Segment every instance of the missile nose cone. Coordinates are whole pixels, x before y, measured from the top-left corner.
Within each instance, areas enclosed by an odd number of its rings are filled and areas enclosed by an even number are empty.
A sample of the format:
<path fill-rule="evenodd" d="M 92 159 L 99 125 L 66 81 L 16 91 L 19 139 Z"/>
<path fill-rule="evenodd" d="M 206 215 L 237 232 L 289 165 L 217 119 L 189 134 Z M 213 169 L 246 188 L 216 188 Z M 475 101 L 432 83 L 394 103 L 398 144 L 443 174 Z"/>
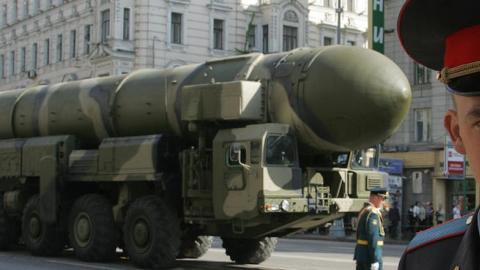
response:
<path fill-rule="evenodd" d="M 411 101 L 411 92 L 409 82 L 400 68 L 385 56 L 373 51 L 356 47 L 333 46 L 325 48 L 317 54 L 315 60 L 311 62 L 307 77 L 304 82 L 302 113 L 301 117 L 314 133 L 322 140 L 327 142 L 328 150 L 341 151 L 364 148 L 381 142 L 391 136 L 400 125 L 408 111 Z"/>

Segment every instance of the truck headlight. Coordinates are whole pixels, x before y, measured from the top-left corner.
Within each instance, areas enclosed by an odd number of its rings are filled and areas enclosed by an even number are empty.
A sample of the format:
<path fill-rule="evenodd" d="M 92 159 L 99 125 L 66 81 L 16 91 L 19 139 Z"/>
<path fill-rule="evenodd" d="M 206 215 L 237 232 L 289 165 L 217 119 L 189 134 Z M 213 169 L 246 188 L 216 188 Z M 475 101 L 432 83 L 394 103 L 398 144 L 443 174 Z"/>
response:
<path fill-rule="evenodd" d="M 286 212 L 288 212 L 290 209 L 290 203 L 286 200 L 282 200 L 280 204 L 280 209 Z"/>

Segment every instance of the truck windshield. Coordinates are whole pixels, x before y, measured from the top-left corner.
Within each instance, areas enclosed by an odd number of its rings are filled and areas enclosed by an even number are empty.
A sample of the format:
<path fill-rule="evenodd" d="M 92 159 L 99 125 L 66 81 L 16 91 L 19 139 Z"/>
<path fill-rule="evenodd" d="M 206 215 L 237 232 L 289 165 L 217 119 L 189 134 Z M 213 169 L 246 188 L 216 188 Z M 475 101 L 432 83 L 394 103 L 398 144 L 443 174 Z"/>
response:
<path fill-rule="evenodd" d="M 296 157 L 295 150 L 295 142 L 293 137 L 289 135 L 271 135 L 267 137 L 266 142 L 266 161 L 267 165 L 294 166 Z"/>
<path fill-rule="evenodd" d="M 357 169 L 378 169 L 379 157 L 379 146 L 374 146 L 376 147 L 372 147 L 360 150 L 355 150 L 353 153 L 351 164 L 352 168 Z"/>

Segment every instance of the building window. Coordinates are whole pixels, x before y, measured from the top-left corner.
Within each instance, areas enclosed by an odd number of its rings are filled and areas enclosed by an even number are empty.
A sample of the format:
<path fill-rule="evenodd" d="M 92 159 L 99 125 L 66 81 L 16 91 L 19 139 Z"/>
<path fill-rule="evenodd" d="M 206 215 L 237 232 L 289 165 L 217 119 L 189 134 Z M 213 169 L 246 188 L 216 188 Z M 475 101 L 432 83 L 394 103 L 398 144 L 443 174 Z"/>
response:
<path fill-rule="evenodd" d="M 23 46 L 20 50 L 20 72 L 25 72 L 26 70 L 26 48 L 24 47 Z"/>
<path fill-rule="evenodd" d="M 2 55 L 0 55 L 0 74 L 1 78 L 5 78 L 6 77 L 5 74 L 5 57 L 2 53 Z"/>
<path fill-rule="evenodd" d="M 61 34 L 60 33 L 57 37 L 57 62 L 61 62 L 63 59 L 63 35 Z"/>
<path fill-rule="evenodd" d="M 29 0 L 24 0 L 23 3 L 23 18 L 25 19 L 27 18 L 29 14 L 28 15 L 29 11 Z"/>
<path fill-rule="evenodd" d="M 256 46 L 256 25 L 249 25 L 248 28 L 247 33 L 248 49 L 251 50 L 255 48 Z"/>
<path fill-rule="evenodd" d="M 333 38 L 329 37 L 324 37 L 323 40 L 323 46 L 328 46 L 333 44 Z"/>
<path fill-rule="evenodd" d="M 263 25 L 262 28 L 262 52 L 264 53 L 268 53 L 269 51 L 269 26 L 267 25 Z"/>
<path fill-rule="evenodd" d="M 123 21 L 123 40 L 130 40 L 130 9 L 128 8 L 124 8 Z"/>
<path fill-rule="evenodd" d="M 5 26 L 7 23 L 7 16 L 8 8 L 7 4 L 4 4 L 2 7 L 2 26 Z"/>
<path fill-rule="evenodd" d="M 297 48 L 297 41 L 298 31 L 297 27 L 285 26 L 283 28 L 283 51 L 288 51 Z"/>
<path fill-rule="evenodd" d="M 225 49 L 224 48 L 224 20 L 216 19 L 214 19 L 214 44 L 214 49 L 221 50 Z"/>
<path fill-rule="evenodd" d="M 85 25 L 84 31 L 84 54 L 86 55 L 90 54 L 91 43 L 91 39 L 92 25 Z"/>
<path fill-rule="evenodd" d="M 415 63 L 414 64 L 414 84 L 417 85 L 425 84 L 430 83 L 431 71 L 431 70 L 419 64 Z"/>
<path fill-rule="evenodd" d="M 326 7 L 332 7 L 331 2 L 333 0 L 323 0 L 323 6 Z"/>
<path fill-rule="evenodd" d="M 171 43 L 178 44 L 182 44 L 182 14 L 178 13 L 172 13 L 171 16 Z"/>
<path fill-rule="evenodd" d="M 418 142 L 429 142 L 431 138 L 431 109 L 427 108 L 424 108 L 420 109 L 415 109 L 414 111 L 415 123 L 415 141 Z"/>
<path fill-rule="evenodd" d="M 32 48 L 32 70 L 36 70 L 38 65 L 37 61 L 38 57 L 38 45 L 37 43 L 33 43 Z"/>
<path fill-rule="evenodd" d="M 352 46 L 356 46 L 356 42 L 351 40 L 347 40 L 347 45 Z"/>
<path fill-rule="evenodd" d="M 101 41 L 102 43 L 106 43 L 108 38 L 110 35 L 110 10 L 108 9 L 101 12 Z"/>
<path fill-rule="evenodd" d="M 12 77 L 15 73 L 15 51 L 11 51 L 10 54 L 10 74 Z"/>
<path fill-rule="evenodd" d="M 40 7 L 40 0 L 33 0 L 33 13 L 32 11 L 33 15 L 34 15 L 38 14 Z"/>
<path fill-rule="evenodd" d="M 12 22 L 15 23 L 17 21 L 18 17 L 18 5 L 17 1 L 13 1 L 14 3 L 13 2 L 12 17 Z"/>
<path fill-rule="evenodd" d="M 356 11 L 355 10 L 355 1 L 353 0 L 347 0 L 347 11 L 352 12 Z"/>
<path fill-rule="evenodd" d="M 77 40 L 77 34 L 76 30 L 71 30 L 70 35 L 70 56 L 71 58 L 75 58 L 77 55 L 77 44 L 76 46 Z"/>
<path fill-rule="evenodd" d="M 45 65 L 49 65 L 50 63 L 50 39 L 46 39 L 44 42 L 44 63 Z"/>

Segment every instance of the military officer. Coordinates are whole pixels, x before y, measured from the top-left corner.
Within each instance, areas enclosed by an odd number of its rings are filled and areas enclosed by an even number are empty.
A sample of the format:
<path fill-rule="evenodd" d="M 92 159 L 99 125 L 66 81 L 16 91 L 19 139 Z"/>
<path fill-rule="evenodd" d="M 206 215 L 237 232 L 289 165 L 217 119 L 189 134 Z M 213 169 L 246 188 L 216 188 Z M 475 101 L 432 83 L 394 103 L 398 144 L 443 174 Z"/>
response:
<path fill-rule="evenodd" d="M 445 84 L 445 88 L 452 94 L 455 108 L 447 112 L 444 118 L 444 125 L 450 136 L 456 151 L 466 155 L 469 160 L 472 172 L 478 182 L 480 178 L 480 15 L 480 0 L 407 0 L 404 5 L 400 14 L 398 24 L 398 33 L 402 44 L 407 53 L 417 62 L 429 68 L 439 71 L 439 80 Z M 420 269 L 424 270 L 433 269 L 440 270 L 444 269 L 461 270 L 480 269 L 480 217 L 477 212 L 451 221 L 417 234 L 405 251 L 400 262 L 399 269 Z"/>
<path fill-rule="evenodd" d="M 383 226 L 383 218 L 380 210 L 387 195 L 387 192 L 385 188 L 376 188 L 371 190 L 368 204 L 363 208 L 359 214 L 357 230 L 357 240 L 355 250 L 354 259 L 357 263 L 356 270 L 381 270 L 383 266 L 382 256 L 383 242 L 385 234 Z"/>

